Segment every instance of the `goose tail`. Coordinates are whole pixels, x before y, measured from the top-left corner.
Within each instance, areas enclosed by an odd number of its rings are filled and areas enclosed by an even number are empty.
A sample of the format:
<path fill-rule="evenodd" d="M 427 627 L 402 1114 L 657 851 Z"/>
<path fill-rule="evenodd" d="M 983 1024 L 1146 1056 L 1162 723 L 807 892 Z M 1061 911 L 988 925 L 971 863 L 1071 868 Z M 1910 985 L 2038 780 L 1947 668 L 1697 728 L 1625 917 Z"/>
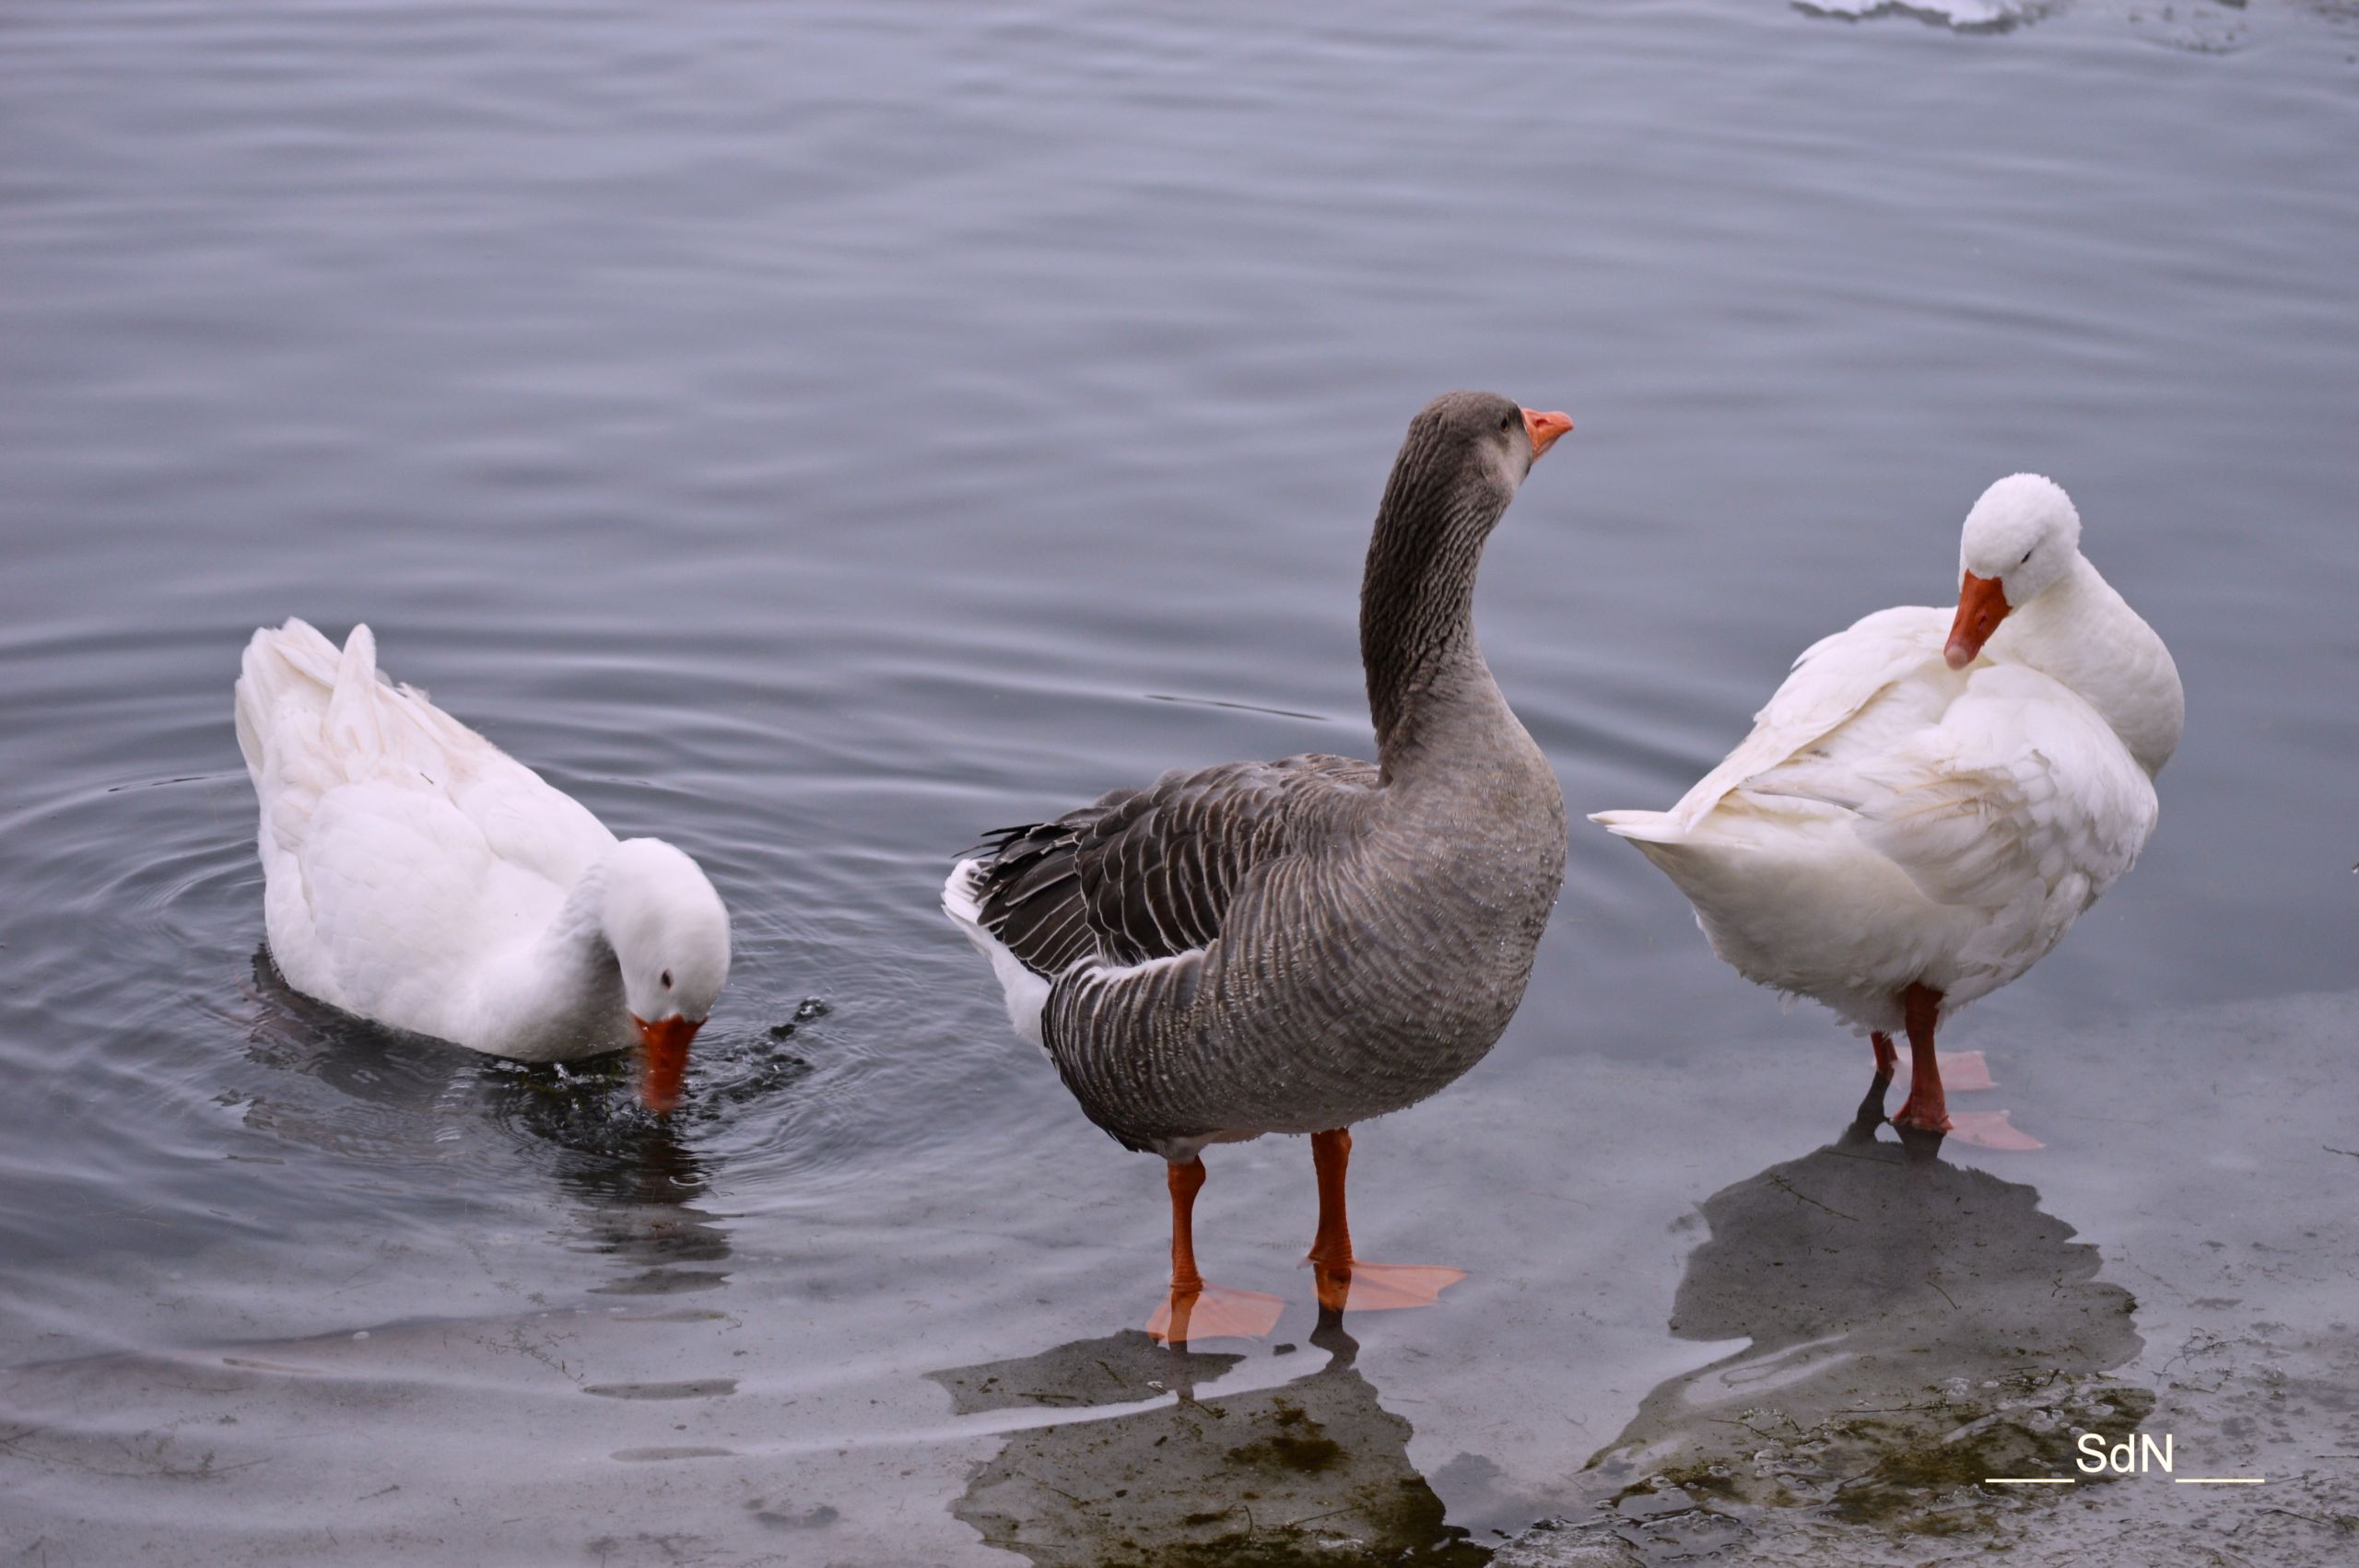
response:
<path fill-rule="evenodd" d="M 381 713 L 381 684 L 378 680 L 374 635 L 366 625 L 356 625 L 349 633 L 337 664 L 323 731 L 327 743 L 352 757 L 374 757 L 385 752 L 387 739 Z"/>
<path fill-rule="evenodd" d="M 1591 813 L 1588 818 L 1618 837 L 1643 844 L 1675 844 L 1686 841 L 1690 832 L 1672 813 L 1640 810 L 1618 810 Z"/>
<path fill-rule="evenodd" d="M 945 883 L 942 900 L 943 910 L 989 961 L 1002 988 L 1011 1025 L 1021 1036 L 1046 1049 L 1041 1019 L 1051 986 L 1050 979 L 1032 971 L 982 922 L 981 898 L 989 862 L 980 858 L 968 858 L 957 862 Z"/>
<path fill-rule="evenodd" d="M 235 725 L 241 754 L 257 786 L 264 780 L 273 736 L 288 722 L 304 722 L 314 731 L 325 716 L 336 686 L 341 658 L 335 645 L 306 622 L 291 617 L 283 626 L 256 629 L 246 647 L 235 689 Z"/>

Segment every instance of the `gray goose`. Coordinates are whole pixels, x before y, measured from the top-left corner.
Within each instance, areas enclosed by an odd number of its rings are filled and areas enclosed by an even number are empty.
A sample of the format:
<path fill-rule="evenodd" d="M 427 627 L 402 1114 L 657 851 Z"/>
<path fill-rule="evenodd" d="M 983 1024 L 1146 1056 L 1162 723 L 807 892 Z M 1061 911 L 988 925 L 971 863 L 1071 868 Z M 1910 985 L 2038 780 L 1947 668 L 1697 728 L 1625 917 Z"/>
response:
<path fill-rule="evenodd" d="M 1322 1308 L 1425 1305 L 1462 1275 L 1453 1269 L 1370 1264 L 1353 1258 L 1344 1199 L 1350 1125 L 1426 1100 L 1485 1056 L 1517 1009 L 1565 870 L 1567 819 L 1554 770 L 1501 695 L 1472 631 L 1472 599 L 1483 546 L 1534 462 L 1572 424 L 1495 394 L 1461 392 L 1438 397 L 1412 420 L 1378 511 L 1362 591 L 1361 643 L 1379 761 L 1315 755 L 1169 773 L 1146 788 L 1119 790 L 1055 820 L 995 831 L 946 880 L 945 909 L 992 963 L 1016 1031 L 1042 1046 L 1087 1117 L 1127 1148 L 1165 1157 L 1172 1208 L 1171 1286 L 1148 1331 L 1169 1340 L 1268 1333 L 1283 1305 L 1274 1296 L 1207 1285 L 1193 1258 L 1191 1219 L 1206 1145 L 1276 1133 L 1310 1134 L 1320 1204 L 1311 1260 Z"/>

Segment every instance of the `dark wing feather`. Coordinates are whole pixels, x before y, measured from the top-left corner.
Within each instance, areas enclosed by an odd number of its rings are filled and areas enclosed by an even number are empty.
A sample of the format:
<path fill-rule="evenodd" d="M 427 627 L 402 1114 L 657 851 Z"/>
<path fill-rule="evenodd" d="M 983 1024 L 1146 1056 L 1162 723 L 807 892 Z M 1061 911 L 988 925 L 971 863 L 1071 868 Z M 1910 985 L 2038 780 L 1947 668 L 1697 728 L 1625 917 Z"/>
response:
<path fill-rule="evenodd" d="M 1191 773 L 1173 772 L 1144 790 L 1115 791 L 1053 822 L 1009 828 L 987 837 L 978 888 L 980 923 L 1033 971 L 1052 977 L 1082 959 L 1124 965 L 1203 948 L 1218 936 L 1231 900 L 1257 863 L 1284 851 L 1312 824 L 1327 824 L 1341 804 L 1375 788 L 1379 773 L 1374 764 L 1313 754 L 1268 763 L 1236 763 Z"/>

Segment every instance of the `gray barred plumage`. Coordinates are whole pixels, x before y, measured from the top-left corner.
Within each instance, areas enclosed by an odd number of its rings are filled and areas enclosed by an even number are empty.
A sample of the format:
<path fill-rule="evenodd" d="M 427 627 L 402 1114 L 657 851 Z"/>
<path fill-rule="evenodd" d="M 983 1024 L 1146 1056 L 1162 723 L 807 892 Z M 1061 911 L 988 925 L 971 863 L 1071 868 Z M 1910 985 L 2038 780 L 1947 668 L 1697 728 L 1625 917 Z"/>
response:
<path fill-rule="evenodd" d="M 1126 1145 L 1184 1162 L 1207 1141 L 1340 1128 L 1415 1104 L 1455 1080 L 1487 1054 L 1516 1010 L 1563 876 L 1567 838 L 1564 802 L 1551 766 L 1499 693 L 1472 632 L 1471 601 L 1482 547 L 1535 459 L 1532 426 L 1510 399 L 1455 392 L 1430 404 L 1411 425 L 1377 518 L 1362 593 L 1362 644 L 1379 762 L 1308 755 L 1169 774 L 1144 790 L 1117 790 L 1053 822 L 1003 830 L 954 873 L 945 901 L 972 933 L 1050 983 L 1039 1005 L 1039 1038 L 1088 1117 Z"/>

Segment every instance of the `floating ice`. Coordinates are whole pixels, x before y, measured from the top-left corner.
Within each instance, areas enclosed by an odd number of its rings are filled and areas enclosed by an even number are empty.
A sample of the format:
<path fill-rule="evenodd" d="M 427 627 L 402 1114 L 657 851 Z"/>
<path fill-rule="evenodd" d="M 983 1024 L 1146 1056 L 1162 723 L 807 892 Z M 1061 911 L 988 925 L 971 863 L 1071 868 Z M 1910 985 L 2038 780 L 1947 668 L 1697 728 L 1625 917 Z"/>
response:
<path fill-rule="evenodd" d="M 2048 7 L 2032 0 L 1793 0 L 1797 9 L 1809 13 L 1858 20 L 1887 14 L 1905 15 L 1963 30 L 2001 29 L 2033 18 Z"/>

